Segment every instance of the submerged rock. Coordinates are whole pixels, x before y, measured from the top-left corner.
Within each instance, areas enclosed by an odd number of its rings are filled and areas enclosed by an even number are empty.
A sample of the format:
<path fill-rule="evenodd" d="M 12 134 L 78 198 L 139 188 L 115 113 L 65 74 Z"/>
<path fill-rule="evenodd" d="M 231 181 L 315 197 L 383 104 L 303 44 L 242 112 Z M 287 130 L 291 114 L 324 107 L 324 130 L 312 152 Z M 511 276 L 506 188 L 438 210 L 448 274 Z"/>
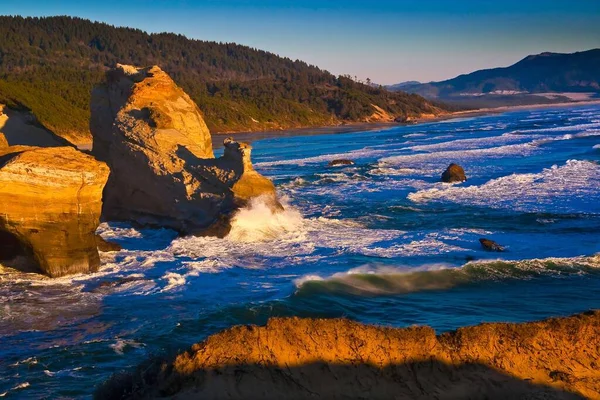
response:
<path fill-rule="evenodd" d="M 98 250 L 102 252 L 116 252 L 122 250 L 122 246 L 116 243 L 111 242 L 107 241 L 99 235 L 96 235 L 96 239 L 97 245 Z"/>
<path fill-rule="evenodd" d="M 150 398 L 163 397 L 215 399 L 301 399 L 312 398 L 335 399 L 381 399 L 532 398 L 575 399 L 583 397 L 600 398 L 600 370 L 597 365 L 600 353 L 600 311 L 522 324 L 488 323 L 438 335 L 430 327 L 391 328 L 366 325 L 344 319 L 273 318 L 264 326 L 237 326 L 212 336 L 167 363 L 156 362 L 141 366 L 136 374 L 116 376 L 97 391 L 96 398 Z"/>
<path fill-rule="evenodd" d="M 459 182 L 463 182 L 467 180 L 464 170 L 460 165 L 452 163 L 448 167 L 443 173 L 441 177 L 441 181 L 446 183 Z"/>
<path fill-rule="evenodd" d="M 99 159 L 107 162 L 111 170 L 110 178 L 105 189 L 103 215 L 104 219 L 132 221 L 144 225 L 167 227 L 185 233 L 197 233 L 217 221 L 219 216 L 245 204 L 250 198 L 264 196 L 277 205 L 274 184 L 254 170 L 250 160 L 251 146 L 226 138 L 224 157 L 214 159 L 211 136 L 198 107 L 184 91 L 159 67 L 141 68 L 120 65 L 107 74 L 107 83 L 93 90 L 90 127 L 94 140 L 92 153 Z"/>
<path fill-rule="evenodd" d="M 9 249 L 4 248 L 5 260 L 10 252 L 27 255 L 33 258 L 40 270 L 51 277 L 58 277 L 69 274 L 94 272 L 98 267 L 100 262 L 96 243 L 95 232 L 98 227 L 102 204 L 102 190 L 108 178 L 109 170 L 105 164 L 70 147 L 58 147 L 44 148 L 20 146 L 12 146 L 0 151 L 0 231 L 9 245 Z"/>
<path fill-rule="evenodd" d="M 484 238 L 480 238 L 479 241 L 484 249 L 488 251 L 502 252 L 505 251 L 504 247 L 491 240 Z"/>
<path fill-rule="evenodd" d="M 354 161 L 347 159 L 335 159 L 337 160 L 333 160 L 328 163 L 328 166 L 332 167 L 337 166 L 354 165 L 355 163 Z"/>

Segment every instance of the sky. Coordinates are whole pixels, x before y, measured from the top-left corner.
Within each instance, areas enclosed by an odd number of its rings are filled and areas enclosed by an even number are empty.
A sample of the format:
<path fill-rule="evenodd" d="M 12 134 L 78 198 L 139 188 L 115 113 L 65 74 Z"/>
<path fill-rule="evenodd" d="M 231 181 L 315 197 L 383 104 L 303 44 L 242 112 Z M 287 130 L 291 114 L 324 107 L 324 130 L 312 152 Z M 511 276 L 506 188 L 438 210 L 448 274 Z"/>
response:
<path fill-rule="evenodd" d="M 195 39 L 238 43 L 273 52 L 282 56 L 302 60 L 337 74 L 346 74 L 381 84 L 390 84 L 412 80 L 426 82 L 447 79 L 479 69 L 510 65 L 528 55 L 546 51 L 571 52 L 600 47 L 600 0 L 346 0 L 342 1 L 310 0 L 229 0 L 106 0 L 94 1 L 80 0 L 0 0 L 0 13 L 7 15 L 39 16 L 71 15 L 116 25 L 137 28 L 150 32 L 176 32 Z"/>

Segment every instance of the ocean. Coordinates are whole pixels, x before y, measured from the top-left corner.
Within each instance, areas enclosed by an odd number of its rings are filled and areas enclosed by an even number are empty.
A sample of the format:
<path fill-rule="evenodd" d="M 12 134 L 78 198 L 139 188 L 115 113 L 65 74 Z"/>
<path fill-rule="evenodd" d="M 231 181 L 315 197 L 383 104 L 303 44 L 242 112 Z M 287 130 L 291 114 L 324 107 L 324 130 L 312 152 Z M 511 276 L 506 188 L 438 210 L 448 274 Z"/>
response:
<path fill-rule="evenodd" d="M 0 398 L 90 398 L 95 387 L 114 373 L 132 368 L 150 357 L 178 352 L 218 331 L 236 324 L 263 324 L 272 316 L 345 317 L 367 323 L 401 327 L 426 323 L 441 332 L 483 322 L 502 321 L 519 322 L 566 315 L 600 307 L 600 105 L 589 105 L 564 108 L 545 108 L 403 126 L 367 132 L 276 137 L 253 141 L 254 168 L 274 181 L 287 211 L 273 215 L 267 206 L 258 200 L 236 214 L 231 233 L 226 238 L 180 237 L 170 230 L 135 229 L 124 223 L 102 223 L 98 232 L 106 239 L 122 244 L 124 251 L 101 254 L 103 265 L 98 273 L 54 279 L 0 269 Z M 456 184 L 440 183 L 440 175 L 451 162 L 464 167 L 468 181 Z M 488 238 L 505 247 L 506 252 L 486 252 L 478 239 Z M 329 160 L 351 158 L 356 165 L 328 168 Z"/>

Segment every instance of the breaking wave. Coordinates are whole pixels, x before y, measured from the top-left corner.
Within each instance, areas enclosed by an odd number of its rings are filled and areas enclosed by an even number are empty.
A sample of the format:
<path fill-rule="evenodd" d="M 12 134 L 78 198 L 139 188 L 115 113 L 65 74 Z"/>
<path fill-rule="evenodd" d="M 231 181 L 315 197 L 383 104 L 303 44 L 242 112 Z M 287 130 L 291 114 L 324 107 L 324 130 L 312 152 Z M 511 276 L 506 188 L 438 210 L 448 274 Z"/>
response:
<path fill-rule="evenodd" d="M 356 268 L 324 278 L 317 275 L 306 275 L 294 281 L 297 288 L 296 295 L 308 295 L 316 293 L 327 293 L 361 295 L 371 296 L 400 294 L 423 291 L 450 289 L 457 286 L 484 281 L 514 279 L 530 279 L 541 276 L 577 275 L 589 273 L 600 274 L 600 254 L 588 257 L 534 259 L 517 261 L 494 260 L 470 262 L 460 267 L 453 267 L 443 264 L 437 264 L 414 268 L 403 268 L 382 266 L 373 268 L 369 266 Z"/>

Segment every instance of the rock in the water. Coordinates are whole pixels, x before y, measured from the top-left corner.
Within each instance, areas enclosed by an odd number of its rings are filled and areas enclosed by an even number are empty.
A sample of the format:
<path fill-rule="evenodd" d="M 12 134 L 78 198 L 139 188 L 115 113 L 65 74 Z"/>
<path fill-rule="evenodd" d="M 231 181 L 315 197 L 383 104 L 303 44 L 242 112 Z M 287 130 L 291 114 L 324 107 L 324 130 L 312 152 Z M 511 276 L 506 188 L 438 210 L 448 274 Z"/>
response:
<path fill-rule="evenodd" d="M 96 235 L 96 239 L 98 250 L 102 252 L 116 252 L 122 250 L 122 246 L 116 243 L 111 242 L 107 241 L 99 235 Z"/>
<path fill-rule="evenodd" d="M 600 398 L 600 370 L 597 365 L 600 353 L 600 311 L 572 316 L 519 324 L 509 323 L 487 323 L 437 335 L 430 327 L 393 328 L 366 325 L 345 319 L 272 318 L 265 326 L 236 326 L 214 335 L 168 362 L 145 365 L 129 377 L 119 376 L 101 387 L 95 398 L 148 398 L 165 397 L 183 399 L 201 398 L 218 399 L 431 399 L 563 399 Z"/>
<path fill-rule="evenodd" d="M 499 245 L 495 242 L 491 240 L 484 238 L 480 238 L 479 241 L 484 249 L 488 251 L 492 251 L 501 252 L 505 251 L 504 247 L 503 247 Z"/>
<path fill-rule="evenodd" d="M 10 237 L 19 243 L 19 250 L 29 254 L 35 261 L 43 273 L 55 277 L 76 273 L 88 273 L 96 270 L 100 262 L 96 243 L 95 232 L 98 226 L 102 203 L 102 191 L 108 177 L 109 169 L 105 164 L 70 147 L 39 148 L 35 147 L 13 146 L 0 151 L 0 229 L 4 236 Z"/>
<path fill-rule="evenodd" d="M 195 233 L 213 224 L 221 215 L 245 204 L 250 198 L 264 196 L 277 205 L 274 185 L 254 170 L 250 160 L 251 146 L 226 139 L 224 157 L 214 159 L 210 133 L 197 106 L 183 90 L 159 67 L 141 68 L 120 65 L 107 74 L 107 83 L 93 90 L 91 107 L 92 115 L 90 126 L 94 139 L 93 154 L 108 164 L 111 170 L 110 178 L 105 189 L 103 215 L 105 219 L 133 221 L 145 225 L 168 227 L 184 233 Z"/>
<path fill-rule="evenodd" d="M 355 165 L 354 161 L 347 159 L 335 159 L 328 163 L 328 166 L 332 167 L 335 166 Z"/>
<path fill-rule="evenodd" d="M 450 183 L 455 182 L 463 182 L 467 180 L 465 173 L 463 169 L 460 165 L 452 163 L 443 173 L 441 178 L 442 182 Z"/>

